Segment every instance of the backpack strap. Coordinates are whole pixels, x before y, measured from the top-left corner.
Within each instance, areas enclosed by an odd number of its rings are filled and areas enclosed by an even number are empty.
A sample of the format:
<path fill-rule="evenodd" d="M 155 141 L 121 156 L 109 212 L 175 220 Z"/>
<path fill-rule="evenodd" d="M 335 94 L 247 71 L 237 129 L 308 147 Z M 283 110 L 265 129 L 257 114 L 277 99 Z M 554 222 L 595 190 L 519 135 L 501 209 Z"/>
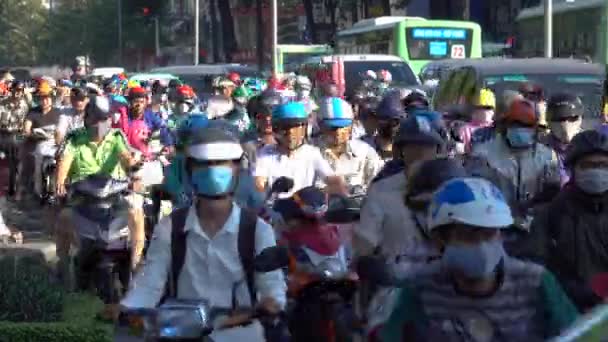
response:
<path fill-rule="evenodd" d="M 171 214 L 171 222 L 172 226 L 171 235 L 171 264 L 170 277 L 168 287 L 168 293 L 169 297 L 174 298 L 177 296 L 177 290 L 178 278 L 185 260 L 186 250 L 186 240 L 187 234 L 184 230 L 186 221 L 190 207 L 184 207 L 174 210 Z"/>
<path fill-rule="evenodd" d="M 255 306 L 257 299 L 256 291 L 254 282 L 255 268 L 254 263 L 256 254 L 255 245 L 255 240 L 258 215 L 255 212 L 242 208 L 241 211 L 238 235 L 238 250 L 245 277 L 251 300 L 252 306 Z"/>

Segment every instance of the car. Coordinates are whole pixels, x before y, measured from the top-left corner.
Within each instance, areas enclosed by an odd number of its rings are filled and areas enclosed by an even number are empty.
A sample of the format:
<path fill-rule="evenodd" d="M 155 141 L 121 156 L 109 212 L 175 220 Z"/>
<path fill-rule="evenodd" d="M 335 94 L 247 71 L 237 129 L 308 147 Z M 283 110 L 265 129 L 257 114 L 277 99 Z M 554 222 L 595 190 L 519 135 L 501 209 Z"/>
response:
<path fill-rule="evenodd" d="M 502 96 L 506 90 L 517 90 L 522 83 L 528 82 L 540 85 L 543 89 L 545 98 L 549 98 L 551 94 L 560 91 L 569 91 L 580 97 L 586 108 L 586 112 L 583 123 L 584 128 L 594 127 L 602 121 L 602 98 L 604 81 L 606 76 L 604 67 L 598 64 L 590 63 L 582 60 L 570 59 L 524 58 L 520 59 L 498 58 L 467 59 L 451 69 L 446 77 L 442 79 L 432 101 L 434 109 L 441 111 L 454 105 L 467 105 L 473 103 L 481 88 L 489 88 L 496 94 L 498 111 L 502 109 Z"/>

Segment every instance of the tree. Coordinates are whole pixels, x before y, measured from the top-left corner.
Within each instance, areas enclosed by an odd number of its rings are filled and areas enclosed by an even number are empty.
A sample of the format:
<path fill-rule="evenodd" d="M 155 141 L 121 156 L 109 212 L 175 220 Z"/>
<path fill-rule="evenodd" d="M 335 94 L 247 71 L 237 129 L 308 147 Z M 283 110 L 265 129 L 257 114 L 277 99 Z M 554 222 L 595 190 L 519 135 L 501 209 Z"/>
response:
<path fill-rule="evenodd" d="M 44 53 L 45 42 L 48 37 L 48 12 L 42 7 L 41 0 L 4 0 L 0 2 L 1 9 L 0 22 L 0 30 L 3 36 L 0 40 L 0 64 L 15 65 L 29 65 L 34 64 Z"/>

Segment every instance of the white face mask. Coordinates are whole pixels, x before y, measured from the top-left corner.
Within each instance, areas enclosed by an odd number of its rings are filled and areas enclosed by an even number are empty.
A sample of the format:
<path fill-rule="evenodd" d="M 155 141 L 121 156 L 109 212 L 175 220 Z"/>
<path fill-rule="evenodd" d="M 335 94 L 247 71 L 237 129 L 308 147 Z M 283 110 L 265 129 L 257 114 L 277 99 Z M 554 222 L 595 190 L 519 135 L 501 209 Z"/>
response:
<path fill-rule="evenodd" d="M 299 93 L 300 98 L 309 98 L 310 96 L 310 90 L 300 90 Z"/>
<path fill-rule="evenodd" d="M 494 117 L 494 111 L 490 109 L 490 110 L 485 109 L 487 110 L 477 110 L 472 113 L 472 122 L 488 123 L 492 122 Z"/>
<path fill-rule="evenodd" d="M 575 135 L 581 131 L 581 121 L 580 119 L 575 122 L 567 122 L 569 121 L 561 122 L 550 122 L 550 129 L 553 136 L 559 140 L 564 143 L 569 143 Z"/>
<path fill-rule="evenodd" d="M 187 113 L 190 107 L 189 105 L 185 103 L 181 103 L 178 108 L 178 112 L 184 114 L 182 113 Z"/>

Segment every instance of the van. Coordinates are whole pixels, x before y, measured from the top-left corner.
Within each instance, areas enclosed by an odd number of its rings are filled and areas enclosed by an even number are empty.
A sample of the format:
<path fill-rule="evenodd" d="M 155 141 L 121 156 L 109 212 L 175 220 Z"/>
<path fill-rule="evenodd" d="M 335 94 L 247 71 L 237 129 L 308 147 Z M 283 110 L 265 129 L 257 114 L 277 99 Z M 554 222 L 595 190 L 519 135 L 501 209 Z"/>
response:
<path fill-rule="evenodd" d="M 496 95 L 498 111 L 503 110 L 502 98 L 506 90 L 518 90 L 522 83 L 533 83 L 542 87 L 546 100 L 554 93 L 564 91 L 570 92 L 579 97 L 585 106 L 586 112 L 583 123 L 584 128 L 594 127 L 601 121 L 603 88 L 605 77 L 605 69 L 601 65 L 573 59 L 554 59 L 540 58 L 518 59 L 496 58 L 482 58 L 468 60 L 451 69 L 446 77 L 442 79 L 432 101 L 435 110 L 443 111 L 454 105 L 469 105 L 474 104 L 481 89 L 487 88 L 493 91 Z"/>

